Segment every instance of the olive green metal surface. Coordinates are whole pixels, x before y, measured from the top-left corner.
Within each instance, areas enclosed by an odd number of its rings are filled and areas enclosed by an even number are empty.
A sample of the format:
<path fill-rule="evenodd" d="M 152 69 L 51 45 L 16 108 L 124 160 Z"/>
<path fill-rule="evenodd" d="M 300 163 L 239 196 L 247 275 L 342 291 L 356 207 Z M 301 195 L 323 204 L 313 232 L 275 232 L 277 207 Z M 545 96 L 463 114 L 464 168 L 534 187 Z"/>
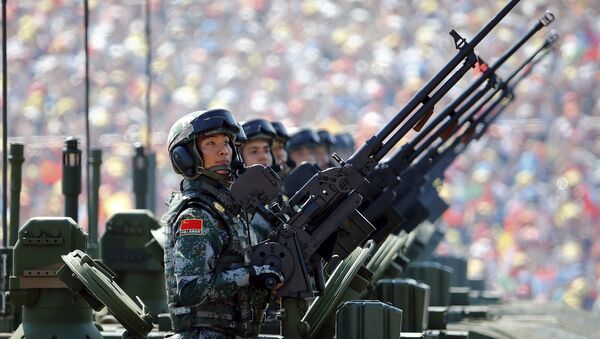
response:
<path fill-rule="evenodd" d="M 152 329 L 152 318 L 146 310 L 144 305 L 139 306 L 114 282 L 114 274 L 106 267 L 98 261 L 93 260 L 90 256 L 79 250 L 75 250 L 67 255 L 63 255 L 62 258 L 71 271 L 93 296 L 103 303 L 115 317 L 127 330 L 131 334 L 142 337 L 147 335 Z"/>
<path fill-rule="evenodd" d="M 354 299 L 361 299 L 367 291 L 367 287 L 370 282 L 371 272 L 363 267 L 375 247 L 373 242 L 368 242 L 365 248 L 358 247 L 338 266 L 327 281 L 324 295 L 316 298 L 302 320 L 307 322 L 310 326 L 307 336 L 309 338 L 319 338 L 332 337 L 334 333 L 334 311 L 342 301 Z M 363 272 L 362 276 L 359 272 Z"/>
<path fill-rule="evenodd" d="M 348 301 L 341 305 L 336 313 L 336 338 L 353 339 L 400 339 L 403 311 L 393 306 L 377 301 L 360 301 Z"/>
<path fill-rule="evenodd" d="M 428 321 L 428 315 L 429 297 L 430 289 L 428 285 L 419 282 L 413 279 L 381 279 L 376 284 L 373 293 L 373 297 L 377 300 L 388 303 L 398 308 L 403 310 L 403 317 L 402 332 L 421 332 L 427 329 Z"/>
<path fill-rule="evenodd" d="M 59 339 L 68 338 L 86 338 L 97 339 L 102 338 L 99 331 L 92 322 L 92 311 L 83 299 L 78 295 L 71 293 L 57 276 L 56 272 L 62 265 L 61 255 L 66 254 L 74 250 L 86 250 L 86 236 L 82 229 L 70 218 L 32 218 L 19 230 L 19 237 L 15 245 L 13 255 L 13 268 L 10 280 L 10 302 L 17 307 L 22 306 L 22 316 L 23 322 L 12 338 L 55 338 Z"/>
<path fill-rule="evenodd" d="M 168 312 L 164 277 L 163 258 L 163 248 L 150 231 L 159 229 L 160 224 L 149 210 L 128 210 L 114 214 L 107 222 L 105 233 L 100 242 L 100 253 L 103 263 L 116 273 L 116 281 L 131 298 L 137 296 L 142 299 L 147 306 L 150 314 L 155 318 L 158 314 Z"/>

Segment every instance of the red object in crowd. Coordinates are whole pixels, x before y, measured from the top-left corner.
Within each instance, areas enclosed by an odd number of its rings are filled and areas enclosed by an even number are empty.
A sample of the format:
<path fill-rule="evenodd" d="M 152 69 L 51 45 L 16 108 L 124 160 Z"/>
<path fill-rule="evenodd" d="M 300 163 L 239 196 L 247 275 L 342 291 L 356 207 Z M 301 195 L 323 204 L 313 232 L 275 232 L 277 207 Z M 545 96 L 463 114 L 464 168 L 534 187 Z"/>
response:
<path fill-rule="evenodd" d="M 61 164 L 47 160 L 46 160 L 41 163 L 40 168 L 40 178 L 43 183 L 47 185 L 52 185 L 61 179 L 62 175 L 62 168 Z"/>
<path fill-rule="evenodd" d="M 450 207 L 443 215 L 443 219 L 448 226 L 456 228 L 459 228 L 464 226 L 464 217 L 463 213 L 459 210 L 455 208 Z"/>

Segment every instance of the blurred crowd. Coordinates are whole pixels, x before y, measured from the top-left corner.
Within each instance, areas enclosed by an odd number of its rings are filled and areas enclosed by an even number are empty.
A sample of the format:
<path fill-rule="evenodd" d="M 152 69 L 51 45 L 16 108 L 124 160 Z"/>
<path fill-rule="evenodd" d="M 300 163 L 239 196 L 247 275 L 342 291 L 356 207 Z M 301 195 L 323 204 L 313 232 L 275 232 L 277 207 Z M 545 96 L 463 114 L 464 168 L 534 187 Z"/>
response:
<path fill-rule="evenodd" d="M 150 113 L 146 109 L 147 78 L 146 0 L 89 0 L 90 105 L 90 147 L 103 149 L 100 226 L 115 212 L 133 207 L 131 171 L 132 142 L 141 142 L 157 154 L 156 215 L 164 213 L 163 200 L 180 182 L 170 168 L 164 143 L 171 123 L 192 110 L 217 106 L 229 108 L 241 120 L 257 117 L 281 121 L 289 128 L 312 126 L 353 133 L 359 145 L 381 127 L 455 54 L 454 44 L 448 33 L 452 28 L 469 39 L 507 2 L 503 1 L 473 0 L 446 1 L 432 0 L 324 1 L 246 0 L 228 1 L 150 0 L 151 72 Z M 502 289 L 508 298 L 531 298 L 600 311 L 600 101 L 600 3 L 596 1 L 553 0 L 541 1 L 530 0 L 520 3 L 477 49 L 483 59 L 491 63 L 525 33 L 546 9 L 552 9 L 558 19 L 551 25 L 561 36 L 560 47 L 517 88 L 517 99 L 483 140 L 474 145 L 449 169 L 441 193 L 452 205 L 440 223 L 448 236 L 437 251 L 470 257 L 469 274 L 486 277 L 490 287 Z M 8 2 L 8 127 L 10 140 L 26 143 L 20 222 L 39 215 L 57 216 L 63 213 L 60 179 L 62 142 L 67 135 L 77 136 L 85 148 L 84 37 L 82 0 L 25 0 Z M 548 33 L 544 30 L 499 71 L 504 76 L 542 43 Z M 455 98 L 476 74 L 470 74 L 448 95 Z M 80 197 L 80 224 L 88 227 L 84 196 Z"/>

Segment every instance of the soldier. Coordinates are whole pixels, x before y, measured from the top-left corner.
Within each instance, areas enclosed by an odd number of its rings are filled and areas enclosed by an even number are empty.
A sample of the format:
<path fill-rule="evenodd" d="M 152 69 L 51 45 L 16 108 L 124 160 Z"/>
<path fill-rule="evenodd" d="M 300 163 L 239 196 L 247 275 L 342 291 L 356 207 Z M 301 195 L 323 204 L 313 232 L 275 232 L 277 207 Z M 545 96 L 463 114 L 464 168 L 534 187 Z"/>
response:
<path fill-rule="evenodd" d="M 280 168 L 278 173 L 281 178 L 283 178 L 295 167 L 295 163 L 289 158 L 286 148 L 286 144 L 290 138 L 287 130 L 284 125 L 280 122 L 273 121 L 271 124 L 276 132 L 276 136 L 273 142 L 272 148 L 272 152 L 274 157 L 274 162 Z"/>
<path fill-rule="evenodd" d="M 332 134 L 326 130 L 319 130 L 317 133 L 320 139 L 320 143 L 315 149 L 317 160 L 317 165 L 322 169 L 330 168 L 335 166 L 335 165 L 331 157 L 333 147 L 335 140 Z"/>
<path fill-rule="evenodd" d="M 239 127 L 231 113 L 223 108 L 189 113 L 175 123 L 169 132 L 168 149 L 172 165 L 176 173 L 182 175 L 181 192 L 172 193 L 168 201 L 169 209 L 162 219 L 166 229 L 165 260 L 165 271 L 169 309 L 176 338 L 250 338 L 258 335 L 270 294 L 284 282 L 280 272 L 269 266 L 252 266 L 247 253 L 243 249 L 256 243 L 255 236 L 244 221 L 238 217 L 239 208 L 232 199 L 229 189 L 232 178 L 231 161 L 236 158 L 234 143 Z"/>
<path fill-rule="evenodd" d="M 318 134 L 313 129 L 302 129 L 292 136 L 287 143 L 290 158 L 298 165 L 305 161 L 314 164 L 318 163 L 315 152 L 315 148 L 319 145 L 320 141 Z"/>
<path fill-rule="evenodd" d="M 346 161 L 354 152 L 355 148 L 355 144 L 354 139 L 351 134 L 347 132 L 343 132 L 335 135 L 334 151 L 339 155 Z"/>
<path fill-rule="evenodd" d="M 250 166 L 257 164 L 260 164 L 264 166 L 272 166 L 273 168 L 274 160 L 272 149 L 272 145 L 276 135 L 276 132 L 271 124 L 266 119 L 254 119 L 243 123 L 242 126 L 247 139 L 241 146 L 241 154 L 245 165 Z"/>

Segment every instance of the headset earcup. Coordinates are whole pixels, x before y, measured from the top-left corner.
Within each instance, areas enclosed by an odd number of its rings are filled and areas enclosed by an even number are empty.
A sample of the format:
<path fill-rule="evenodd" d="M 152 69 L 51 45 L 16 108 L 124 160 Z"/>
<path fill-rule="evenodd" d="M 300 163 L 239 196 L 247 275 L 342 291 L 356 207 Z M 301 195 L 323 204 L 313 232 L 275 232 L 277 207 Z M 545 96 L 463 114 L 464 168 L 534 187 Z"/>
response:
<path fill-rule="evenodd" d="M 171 158 L 172 162 L 176 168 L 176 170 L 186 177 L 193 177 L 195 172 L 195 162 L 192 156 L 189 152 L 186 147 L 181 145 L 174 148 L 171 153 Z"/>

